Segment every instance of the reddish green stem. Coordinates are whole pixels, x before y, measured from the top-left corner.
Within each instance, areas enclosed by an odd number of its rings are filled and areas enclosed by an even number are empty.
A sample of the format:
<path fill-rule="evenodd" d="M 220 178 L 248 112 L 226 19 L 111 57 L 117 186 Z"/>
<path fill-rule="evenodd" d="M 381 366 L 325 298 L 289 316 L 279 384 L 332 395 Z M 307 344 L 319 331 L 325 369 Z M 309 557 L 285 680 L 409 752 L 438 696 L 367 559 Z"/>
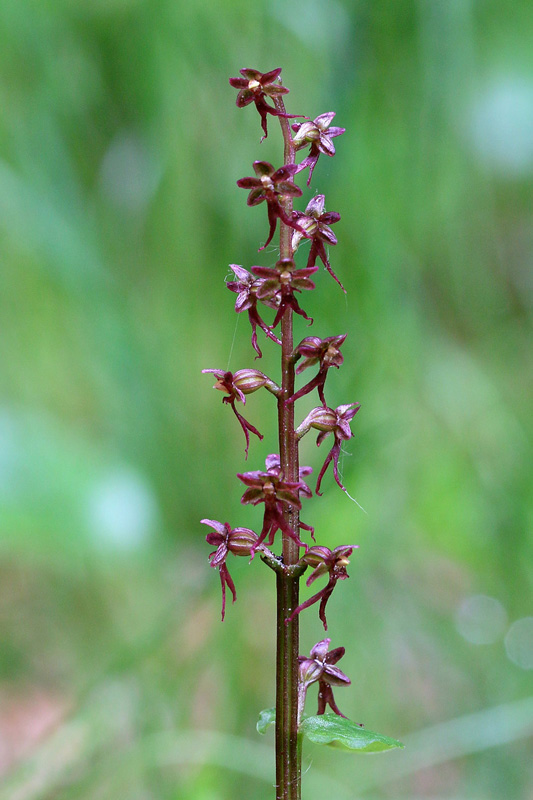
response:
<path fill-rule="evenodd" d="M 299 603 L 299 578 L 279 572 L 277 576 L 277 647 L 276 670 L 276 800 L 301 800 L 301 753 L 298 744 L 298 681 L 299 617 L 289 624 L 284 623 Z M 299 481 L 298 442 L 294 428 L 294 403 L 286 404 L 285 400 L 294 395 L 293 328 L 293 311 L 289 307 L 281 321 L 281 393 L 278 399 L 278 414 L 280 461 L 286 481 Z M 295 163 L 295 155 L 288 119 L 280 118 L 284 142 L 284 165 Z M 292 229 L 280 221 L 280 259 L 289 259 L 293 258 L 292 239 Z M 285 565 L 294 565 L 299 559 L 299 546 L 287 535 L 283 533 L 283 561 Z M 294 532 L 299 533 L 299 510 L 290 506 L 284 513 L 285 520 Z M 287 197 L 284 202 L 284 211 L 290 218 L 292 211 L 292 198 Z M 275 101 L 276 108 L 285 114 L 284 101 L 279 96 Z"/>

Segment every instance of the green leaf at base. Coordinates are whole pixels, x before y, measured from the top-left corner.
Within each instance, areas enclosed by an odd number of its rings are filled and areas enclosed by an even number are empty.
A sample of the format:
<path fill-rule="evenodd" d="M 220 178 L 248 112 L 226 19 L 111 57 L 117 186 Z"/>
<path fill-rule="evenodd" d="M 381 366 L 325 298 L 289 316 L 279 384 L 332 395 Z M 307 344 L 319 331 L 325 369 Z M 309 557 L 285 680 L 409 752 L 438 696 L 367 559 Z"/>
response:
<path fill-rule="evenodd" d="M 361 727 L 349 720 L 334 714 L 327 714 L 304 718 L 299 729 L 310 741 L 346 750 L 368 753 L 374 753 L 404 747 L 402 743 L 392 738 L 373 732 Z"/>
<path fill-rule="evenodd" d="M 269 709 L 265 709 L 260 712 L 259 719 L 256 726 L 257 730 L 260 734 L 264 734 L 269 726 L 275 724 L 276 714 L 276 708 L 271 708 Z"/>

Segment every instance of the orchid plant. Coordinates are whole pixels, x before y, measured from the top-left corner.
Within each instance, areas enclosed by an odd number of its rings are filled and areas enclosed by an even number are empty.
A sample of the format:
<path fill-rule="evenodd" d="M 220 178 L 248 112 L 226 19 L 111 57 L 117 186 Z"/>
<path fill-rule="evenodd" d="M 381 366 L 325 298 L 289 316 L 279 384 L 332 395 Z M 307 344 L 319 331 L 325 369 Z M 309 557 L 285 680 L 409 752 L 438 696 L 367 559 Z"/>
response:
<path fill-rule="evenodd" d="M 344 288 L 330 265 L 326 246 L 338 243 L 330 226 L 340 220 L 339 212 L 325 212 L 325 195 L 316 193 L 303 212 L 293 209 L 293 201 L 303 195 L 293 179 L 307 169 L 309 186 L 320 155 L 335 156 L 333 138 L 345 133 L 344 128 L 330 126 L 336 114 L 330 111 L 291 126 L 289 120 L 303 115 L 287 114 L 283 99 L 289 90 L 281 84 L 280 67 L 264 74 L 254 69 L 241 69 L 241 76 L 228 80 L 238 91 L 236 104 L 240 109 L 254 103 L 260 117 L 264 140 L 268 135 L 268 116 L 279 118 L 284 146 L 284 163 L 277 169 L 267 161 L 254 161 L 254 176 L 241 178 L 236 185 L 249 191 L 247 205 L 267 204 L 268 236 L 260 251 L 272 241 L 279 223 L 279 258 L 274 266 L 252 266 L 230 265 L 235 277 L 226 286 L 237 295 L 235 312 L 248 311 L 252 345 L 257 359 L 262 357 L 257 328 L 281 351 L 281 379 L 277 383 L 258 369 L 241 369 L 233 373 L 222 369 L 203 369 L 217 379 L 214 388 L 224 393 L 223 402 L 231 407 L 245 436 L 245 458 L 249 457 L 250 433 L 262 440 L 263 436 L 236 407 L 246 404 L 247 396 L 265 387 L 277 400 L 279 453 L 268 455 L 264 469 L 239 473 L 237 477 L 246 487 L 240 503 L 263 507 L 263 519 L 257 531 L 206 518 L 201 521 L 210 529 L 205 540 L 215 548 L 209 557 L 211 566 L 219 572 L 222 590 L 222 621 L 226 613 L 226 587 L 236 602 L 237 592 L 227 566 L 228 555 L 259 557 L 276 575 L 277 611 L 276 706 L 261 712 L 257 726 L 260 733 L 275 724 L 276 800 L 301 800 L 301 770 L 302 738 L 359 752 L 375 752 L 401 747 L 401 743 L 349 721 L 338 709 L 332 688 L 350 685 L 350 680 L 336 665 L 345 653 L 345 647 L 329 648 L 331 638 L 323 638 L 311 647 L 309 656 L 299 655 L 299 615 L 318 603 L 318 617 L 327 632 L 326 606 L 338 582 L 348 579 L 347 567 L 357 544 L 343 544 L 332 549 L 316 543 L 314 528 L 300 519 L 302 500 L 314 495 L 305 480 L 313 469 L 299 466 L 299 442 L 311 429 L 318 430 L 317 446 L 332 433 L 333 443 L 318 474 L 314 492 L 318 496 L 327 468 L 332 462 L 334 479 L 341 491 L 347 492 L 339 476 L 338 463 L 343 443 L 353 437 L 350 424 L 361 406 L 354 402 L 331 408 L 326 401 L 325 386 L 331 367 L 339 368 L 343 362 L 342 348 L 346 333 L 321 338 L 309 335 L 294 345 L 294 314 L 303 317 L 310 325 L 313 321 L 300 304 L 296 295 L 317 289 L 313 278 L 319 270 L 318 260 L 344 292 Z M 316 389 L 320 403 L 296 426 L 295 409 L 298 400 Z M 299 581 L 309 567 L 307 586 L 324 577 L 327 583 L 307 600 L 299 602 Z M 305 716 L 304 707 L 309 686 L 318 683 L 318 706 L 316 715 Z M 295 376 L 310 368 L 317 368 L 316 374 L 300 390 L 295 390 Z M 295 252 L 309 239 L 310 247 L 305 266 L 296 267 Z M 310 150 L 297 165 L 296 154 L 308 146 Z M 262 315 L 269 311 L 274 317 L 269 324 Z M 281 551 L 274 553 L 277 533 Z"/>

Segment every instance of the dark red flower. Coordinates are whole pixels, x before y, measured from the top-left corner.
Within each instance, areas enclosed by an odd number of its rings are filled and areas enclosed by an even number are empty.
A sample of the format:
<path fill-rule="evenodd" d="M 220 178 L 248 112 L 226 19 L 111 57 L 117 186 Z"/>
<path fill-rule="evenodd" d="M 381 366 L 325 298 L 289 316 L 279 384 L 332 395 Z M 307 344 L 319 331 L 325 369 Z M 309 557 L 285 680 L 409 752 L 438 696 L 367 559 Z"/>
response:
<path fill-rule="evenodd" d="M 288 89 L 277 82 L 281 71 L 281 67 L 263 74 L 255 69 L 240 69 L 241 77 L 230 78 L 229 82 L 232 87 L 239 89 L 236 101 L 236 105 L 241 108 L 254 102 L 261 118 L 261 124 L 264 134 L 262 140 L 267 137 L 267 115 L 289 118 L 294 118 L 303 115 L 292 115 L 281 112 L 269 105 L 266 101 L 266 96 L 273 98 L 289 93 Z"/>
<path fill-rule="evenodd" d="M 313 571 L 306 581 L 306 585 L 310 586 L 317 578 L 329 573 L 329 580 L 324 588 L 298 606 L 286 621 L 287 625 L 299 613 L 320 600 L 319 615 L 326 631 L 327 623 L 325 611 L 327 602 L 333 591 L 338 580 L 343 580 L 349 577 L 346 571 L 350 556 L 357 545 L 336 547 L 333 551 L 323 546 L 312 546 L 301 559 L 299 563 L 314 567 Z"/>
<path fill-rule="evenodd" d="M 319 363 L 319 369 L 317 375 L 297 392 L 288 399 L 286 403 L 292 403 L 309 392 L 316 387 L 324 406 L 327 407 L 324 394 L 324 386 L 329 368 L 334 367 L 339 368 L 344 359 L 340 349 L 346 338 L 346 334 L 322 339 L 313 336 L 304 338 L 297 346 L 294 351 L 297 358 L 304 356 L 304 361 L 296 368 L 297 375 L 314 364 Z"/>
<path fill-rule="evenodd" d="M 346 294 L 346 290 L 332 269 L 328 259 L 324 244 L 337 245 L 337 238 L 329 226 L 341 220 L 340 214 L 336 212 L 324 212 L 325 195 L 315 195 L 307 205 L 305 212 L 293 211 L 293 219 L 296 220 L 301 229 L 294 232 L 292 239 L 292 247 L 295 252 L 304 236 L 311 239 L 311 245 L 307 264 L 308 268 L 316 263 L 317 258 L 321 259 L 326 269 Z"/>
<path fill-rule="evenodd" d="M 321 152 L 332 157 L 335 153 L 335 147 L 331 139 L 345 132 L 345 128 L 329 127 L 335 115 L 335 112 L 328 112 L 320 115 L 312 121 L 307 121 L 303 123 L 296 123 L 291 126 L 296 134 L 293 138 L 294 147 L 298 150 L 310 144 L 310 151 L 308 155 L 298 166 L 298 172 L 309 167 L 309 175 L 306 185 L 310 185 L 312 174 Z"/>
<path fill-rule="evenodd" d="M 222 523 L 215 520 L 202 519 L 201 523 L 209 526 L 214 530 L 206 535 L 206 542 L 218 548 L 209 555 L 211 567 L 219 569 L 222 591 L 222 622 L 225 615 L 226 591 L 228 585 L 233 597 L 233 603 L 236 599 L 236 590 L 226 564 L 226 558 L 229 552 L 239 556 L 250 556 L 252 549 L 256 546 L 258 537 L 254 531 L 246 528 L 238 528 L 232 529 L 228 523 Z"/>
<path fill-rule="evenodd" d="M 271 328 L 276 328 L 288 308 L 292 308 L 294 312 L 302 316 L 312 324 L 312 320 L 300 307 L 294 294 L 303 290 L 311 290 L 315 288 L 314 282 L 310 280 L 310 276 L 319 269 L 315 266 L 296 270 L 293 259 L 281 259 L 273 268 L 257 266 L 252 267 L 252 272 L 263 280 L 256 293 L 258 298 L 263 301 L 269 300 L 278 304 L 277 313 Z"/>
<path fill-rule="evenodd" d="M 240 313 L 247 310 L 252 330 L 252 345 L 257 354 L 258 358 L 262 357 L 262 352 L 258 345 L 256 329 L 258 325 L 270 339 L 281 345 L 280 339 L 273 334 L 270 328 L 260 316 L 257 307 L 258 300 L 257 293 L 263 283 L 263 279 L 254 278 L 252 274 L 239 265 L 231 264 L 231 268 L 237 277 L 237 281 L 228 281 L 226 285 L 229 290 L 235 292 L 238 296 L 235 305 L 235 312 Z M 275 297 L 271 298 L 265 297 L 260 302 L 274 309 L 279 308 L 279 298 Z"/>
<path fill-rule="evenodd" d="M 307 497 L 313 496 L 311 490 L 301 478 L 296 482 L 285 480 L 280 465 L 279 456 L 272 454 L 266 458 L 266 471 L 253 471 L 236 475 L 248 487 L 241 498 L 241 503 L 255 505 L 265 503 L 263 526 L 256 547 L 266 539 L 269 546 L 273 544 L 275 533 L 280 529 L 301 547 L 307 548 L 306 544 L 299 539 L 297 532 L 290 527 L 283 517 L 283 508 L 291 506 L 301 510 L 300 495 Z M 313 535 L 315 529 L 300 522 L 300 528 L 309 531 Z M 304 467 L 300 474 L 308 474 L 312 469 Z"/>
<path fill-rule="evenodd" d="M 328 407 L 318 407 L 312 410 L 297 429 L 296 434 L 300 438 L 313 427 L 320 431 L 317 438 L 318 447 L 329 433 L 333 433 L 335 438 L 334 445 L 326 458 L 318 477 L 315 492 L 320 496 L 320 487 L 323 476 L 330 462 L 333 461 L 333 468 L 335 480 L 340 488 L 346 492 L 345 488 L 340 480 L 338 472 L 338 461 L 341 450 L 342 442 L 352 438 L 353 434 L 350 428 L 350 422 L 360 408 L 359 402 L 339 406 L 334 410 Z"/>
<path fill-rule="evenodd" d="M 346 686 L 351 684 L 350 680 L 335 664 L 345 655 L 345 647 L 339 647 L 327 652 L 332 639 L 326 638 L 312 647 L 309 657 L 298 656 L 300 683 L 299 693 L 301 700 L 300 707 L 303 712 L 303 701 L 308 687 L 313 683 L 318 681 L 319 685 L 318 700 L 318 715 L 324 714 L 328 704 L 336 714 L 345 718 L 336 705 L 333 695 L 332 685 L 339 686 Z"/>
<path fill-rule="evenodd" d="M 213 388 L 226 392 L 228 396 L 222 399 L 223 403 L 230 404 L 244 432 L 246 441 L 245 459 L 248 455 L 249 441 L 249 435 L 248 431 L 256 435 L 261 441 L 263 438 L 262 434 L 238 412 L 235 406 L 235 401 L 241 401 L 244 405 L 246 401 L 245 395 L 252 393 L 263 387 L 277 395 L 280 390 L 278 386 L 260 371 L 252 369 L 239 370 L 235 373 L 218 369 L 203 369 L 202 373 L 212 373 L 218 378 Z"/>
<path fill-rule="evenodd" d="M 237 181 L 238 187 L 250 190 L 246 203 L 250 206 L 255 206 L 266 200 L 268 217 L 270 227 L 268 239 L 259 250 L 263 250 L 271 241 L 275 231 L 278 217 L 285 224 L 296 230 L 301 230 L 298 224 L 287 215 L 281 204 L 281 199 L 285 197 L 299 197 L 302 193 L 301 189 L 290 180 L 299 168 L 294 164 L 284 165 L 277 170 L 267 161 L 254 161 L 253 167 L 257 177 L 246 177 Z"/>

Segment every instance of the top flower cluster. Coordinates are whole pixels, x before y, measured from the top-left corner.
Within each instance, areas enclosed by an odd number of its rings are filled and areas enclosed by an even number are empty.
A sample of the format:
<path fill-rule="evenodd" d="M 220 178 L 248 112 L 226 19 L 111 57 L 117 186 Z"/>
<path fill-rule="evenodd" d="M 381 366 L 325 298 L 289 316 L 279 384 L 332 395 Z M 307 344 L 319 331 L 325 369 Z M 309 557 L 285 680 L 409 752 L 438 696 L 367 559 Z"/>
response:
<path fill-rule="evenodd" d="M 285 112 L 282 96 L 290 91 L 281 85 L 279 77 L 281 72 L 281 67 L 263 74 L 255 69 L 240 69 L 242 77 L 229 78 L 230 85 L 239 90 L 236 103 L 240 109 L 254 102 L 261 119 L 261 124 L 264 134 L 263 139 L 267 138 L 267 114 L 284 118 L 296 118 L 304 115 L 290 115 Z M 312 174 L 321 153 L 330 156 L 335 155 L 335 146 L 332 139 L 346 132 L 344 128 L 330 126 L 336 112 L 327 112 L 318 116 L 313 120 L 306 118 L 303 123 L 295 123 L 291 126 L 294 132 L 293 145 L 297 151 L 310 146 L 308 154 L 297 167 L 294 174 L 308 168 L 309 172 L 307 185 L 310 185 Z M 274 107 L 267 103 L 267 96 L 273 100 Z"/>

